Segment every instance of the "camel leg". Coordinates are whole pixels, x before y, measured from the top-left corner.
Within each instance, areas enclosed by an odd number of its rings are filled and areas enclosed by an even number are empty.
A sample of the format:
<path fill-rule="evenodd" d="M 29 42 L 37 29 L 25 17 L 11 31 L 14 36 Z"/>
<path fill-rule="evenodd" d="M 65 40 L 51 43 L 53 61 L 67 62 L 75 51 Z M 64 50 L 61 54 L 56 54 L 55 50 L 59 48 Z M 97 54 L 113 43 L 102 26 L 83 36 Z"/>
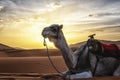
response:
<path fill-rule="evenodd" d="M 85 71 L 80 73 L 69 75 L 67 75 L 67 78 L 73 79 L 86 78 L 92 78 L 93 76 L 92 77 L 92 72 L 90 71 Z"/>
<path fill-rule="evenodd" d="M 63 72 L 62 74 L 58 74 L 61 76 L 72 79 L 83 78 L 89 78 L 93 77 L 92 74 L 92 72 L 90 71 L 85 71 L 80 73 L 72 74 L 68 71 Z"/>
<path fill-rule="evenodd" d="M 113 74 L 115 76 L 120 76 L 120 63 L 118 67 Z"/>
<path fill-rule="evenodd" d="M 70 74 L 70 71 L 68 70 L 66 71 L 61 73 L 58 75 L 65 77 Z"/>

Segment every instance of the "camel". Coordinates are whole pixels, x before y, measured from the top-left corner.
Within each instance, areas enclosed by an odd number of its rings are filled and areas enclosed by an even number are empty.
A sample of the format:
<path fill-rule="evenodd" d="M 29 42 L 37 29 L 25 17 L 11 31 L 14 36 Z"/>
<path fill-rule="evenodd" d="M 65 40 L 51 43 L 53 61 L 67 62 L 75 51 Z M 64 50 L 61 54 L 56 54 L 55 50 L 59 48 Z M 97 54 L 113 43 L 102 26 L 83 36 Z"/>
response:
<path fill-rule="evenodd" d="M 67 67 L 68 67 L 68 71 L 62 73 L 66 75 L 68 75 L 69 74 L 71 79 L 80 78 L 88 78 L 93 77 L 92 73 L 94 69 L 96 61 L 96 59 L 95 55 L 90 53 L 88 55 L 88 47 L 86 47 L 86 44 L 85 44 L 81 46 L 75 51 L 73 52 L 69 47 L 62 31 L 63 25 L 54 24 L 52 25 L 48 26 L 50 27 L 45 27 L 42 32 L 42 36 L 45 38 L 46 38 L 50 39 L 48 40 L 54 43 L 55 47 L 57 47 L 61 52 Z M 119 76 L 120 74 L 120 65 L 117 59 L 110 57 L 105 57 L 107 58 L 101 57 L 100 58 L 100 62 L 99 60 L 98 66 L 96 70 L 95 76 L 111 76 L 109 75 Z M 78 56 L 81 55 L 80 57 Z"/>

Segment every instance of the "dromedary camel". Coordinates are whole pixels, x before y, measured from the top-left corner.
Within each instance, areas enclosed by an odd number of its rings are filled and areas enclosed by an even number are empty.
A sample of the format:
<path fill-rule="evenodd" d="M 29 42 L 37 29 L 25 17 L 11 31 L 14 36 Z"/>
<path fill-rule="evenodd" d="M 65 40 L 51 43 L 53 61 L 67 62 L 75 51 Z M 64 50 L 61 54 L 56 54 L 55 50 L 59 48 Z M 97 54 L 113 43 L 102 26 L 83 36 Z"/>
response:
<path fill-rule="evenodd" d="M 96 59 L 95 55 L 94 55 L 90 53 L 88 55 L 88 47 L 86 47 L 86 44 L 85 44 L 80 47 L 74 52 L 70 49 L 67 43 L 63 33 L 62 31 L 63 25 L 60 25 L 54 24 L 48 27 L 44 28 L 42 34 L 44 38 L 48 38 L 51 42 L 53 42 L 56 47 L 62 52 L 62 55 L 67 66 L 69 70 L 69 71 L 65 73 L 66 75 L 69 74 L 71 78 L 71 79 L 78 78 L 86 78 L 93 77 L 92 74 L 93 71 L 95 66 L 96 60 Z M 108 58 L 101 57 L 99 62 L 98 65 L 95 75 L 96 76 L 103 76 L 112 75 L 119 76 L 120 74 L 120 65 L 117 59 L 110 57 L 106 57 Z M 83 55 L 81 55 L 79 59 L 79 56 L 81 54 Z M 83 50 L 84 47 L 84 52 Z"/>

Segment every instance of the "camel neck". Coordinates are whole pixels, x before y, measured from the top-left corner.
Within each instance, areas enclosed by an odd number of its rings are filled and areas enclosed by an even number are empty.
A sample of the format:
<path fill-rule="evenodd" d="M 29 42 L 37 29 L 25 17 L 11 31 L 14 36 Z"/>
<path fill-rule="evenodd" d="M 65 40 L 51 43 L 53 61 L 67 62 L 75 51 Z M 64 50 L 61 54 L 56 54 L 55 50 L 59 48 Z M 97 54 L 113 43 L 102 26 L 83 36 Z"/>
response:
<path fill-rule="evenodd" d="M 60 50 L 62 53 L 62 55 L 68 68 L 71 69 L 75 67 L 76 63 L 76 58 L 73 53 L 73 52 L 69 47 L 64 36 L 62 32 L 61 33 L 58 40 L 57 40 L 56 44 L 55 44 L 58 49 L 60 49 Z"/>

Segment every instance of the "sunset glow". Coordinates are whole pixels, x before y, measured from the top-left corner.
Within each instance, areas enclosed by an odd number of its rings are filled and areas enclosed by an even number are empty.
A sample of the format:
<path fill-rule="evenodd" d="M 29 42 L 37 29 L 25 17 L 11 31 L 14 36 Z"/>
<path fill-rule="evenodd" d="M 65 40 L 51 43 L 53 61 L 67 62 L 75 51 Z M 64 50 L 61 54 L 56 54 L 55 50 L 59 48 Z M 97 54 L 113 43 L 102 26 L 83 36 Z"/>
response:
<path fill-rule="evenodd" d="M 63 31 L 67 40 L 69 44 L 72 44 L 80 42 L 85 41 L 88 39 L 88 35 L 95 33 L 96 34 L 95 38 L 105 40 L 120 40 L 120 5 L 119 7 L 120 1 L 118 0 L 69 0 L 1 0 L 0 3 L 0 43 L 3 43 L 13 47 L 24 48 L 26 49 L 45 48 L 43 45 L 43 38 L 41 35 L 43 28 L 52 24 L 63 24 Z M 54 45 L 47 40 L 48 44 L 50 48 L 54 48 Z"/>

